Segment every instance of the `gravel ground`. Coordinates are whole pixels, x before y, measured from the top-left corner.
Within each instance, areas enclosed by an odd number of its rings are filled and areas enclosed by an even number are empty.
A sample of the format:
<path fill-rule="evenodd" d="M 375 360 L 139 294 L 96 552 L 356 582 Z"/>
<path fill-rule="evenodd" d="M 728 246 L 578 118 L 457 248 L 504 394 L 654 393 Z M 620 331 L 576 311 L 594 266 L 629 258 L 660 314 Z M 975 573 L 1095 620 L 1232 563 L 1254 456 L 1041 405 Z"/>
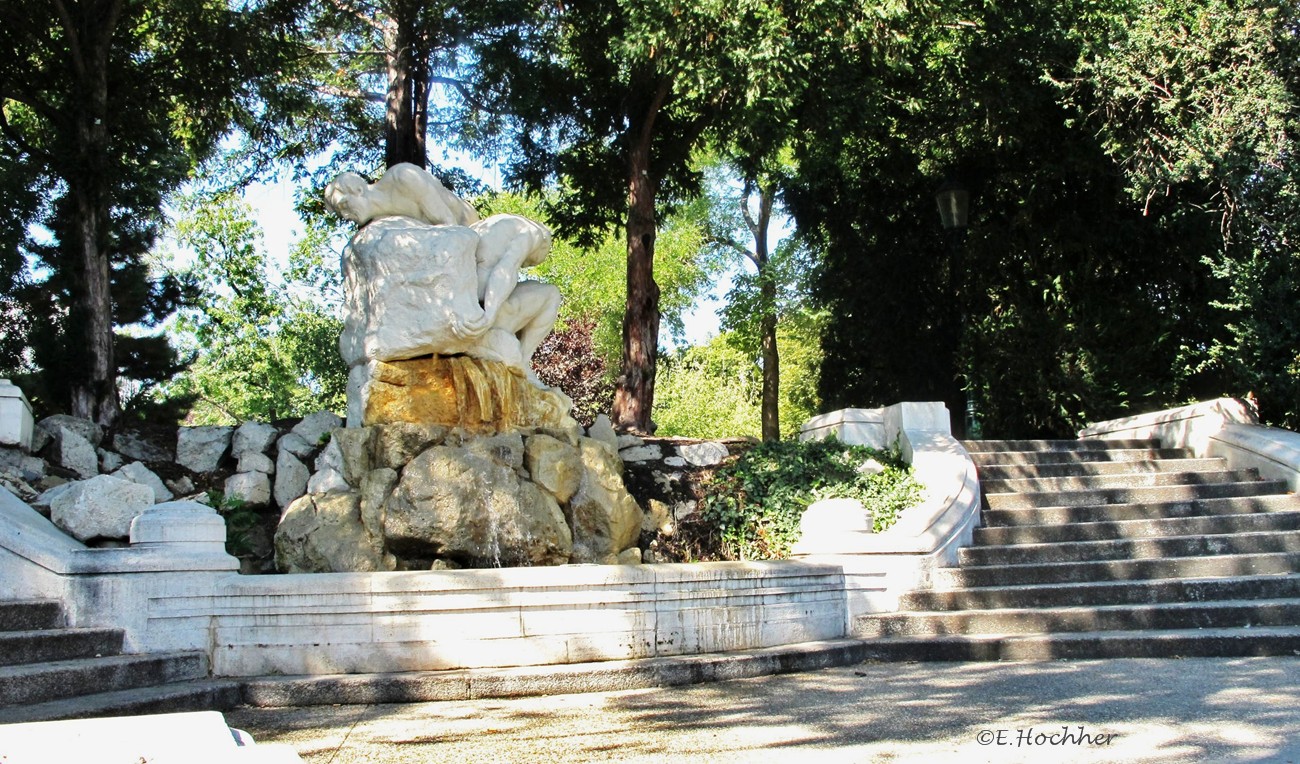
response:
<path fill-rule="evenodd" d="M 250 732 L 259 742 L 289 743 L 310 764 L 424 764 L 432 762 L 770 762 L 783 755 L 821 762 L 1300 762 L 1300 658 L 1245 658 L 946 664 L 870 664 L 688 687 L 481 701 L 275 709 L 239 709 L 225 714 L 230 725 Z"/>

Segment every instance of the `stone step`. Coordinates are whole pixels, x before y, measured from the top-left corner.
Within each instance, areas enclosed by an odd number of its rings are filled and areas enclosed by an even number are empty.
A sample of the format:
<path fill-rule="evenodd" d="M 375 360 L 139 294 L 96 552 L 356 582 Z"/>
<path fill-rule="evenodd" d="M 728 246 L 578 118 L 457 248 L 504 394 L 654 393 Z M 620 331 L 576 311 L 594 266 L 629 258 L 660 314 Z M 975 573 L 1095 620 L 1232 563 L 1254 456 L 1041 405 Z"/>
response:
<path fill-rule="evenodd" d="M 0 708 L 0 724 L 6 724 L 110 716 L 130 716 L 147 714 L 213 710 L 225 712 L 242 704 L 241 684 L 238 680 L 200 679 L 154 686 L 100 693 L 5 708 Z"/>
<path fill-rule="evenodd" d="M 962 441 L 962 445 L 971 453 L 1006 452 L 1065 452 L 1070 453 L 1090 451 L 1104 451 L 1151 448 L 1157 446 L 1158 442 L 1146 439 L 1112 440 L 1038 440 L 970 440 Z"/>
<path fill-rule="evenodd" d="M 1024 508 L 1001 510 L 984 510 L 981 515 L 982 525 L 988 528 L 1083 523 L 1116 522 L 1172 518 L 1279 512 L 1300 511 L 1300 496 L 1279 493 L 1258 496 L 1147 502 L 1137 503 Z"/>
<path fill-rule="evenodd" d="M 1284 481 L 1255 481 L 1220 483 L 1200 485 L 1182 485 L 1100 489 L 1094 490 L 1069 490 L 1046 493 L 985 493 L 986 506 L 993 510 L 1028 508 L 1187 501 L 1199 499 L 1255 496 L 1284 493 L 1287 489 Z"/>
<path fill-rule="evenodd" d="M 974 545 L 979 546 L 993 546 L 1120 539 L 1155 538 L 1170 536 L 1213 535 L 1270 531 L 1300 531 L 1300 501 L 1295 511 L 1226 515 L 1140 519 L 1123 521 L 990 527 L 977 528 L 974 532 Z"/>
<path fill-rule="evenodd" d="M 998 480 L 1096 475 L 1127 475 L 1151 473 L 1216 471 L 1225 469 L 1227 460 L 1216 458 L 1207 459 L 1185 458 L 1168 458 L 1124 461 L 1109 461 L 985 466 L 977 469 L 982 482 Z"/>
<path fill-rule="evenodd" d="M 985 635 L 928 637 L 898 637 L 867 641 L 868 661 L 1026 661 L 1074 659 L 1278 656 L 1300 655 L 1300 627 L 1261 627 L 1248 629 L 1193 629 L 1181 630 L 1092 632 L 1030 635 Z"/>
<path fill-rule="evenodd" d="M 986 587 L 944 590 L 921 590 L 908 593 L 900 601 L 901 609 L 913 611 L 947 611 L 980 609 L 1088 606 L 1098 604 L 1151 604 L 1163 602 L 1195 602 L 1219 600 L 1300 598 L 1300 574 L 1212 578 L 1202 578 Z"/>
<path fill-rule="evenodd" d="M 58 629 L 0 632 L 0 666 L 27 664 L 120 654 L 123 642 L 123 631 L 115 629 L 87 628 L 60 628 Z"/>
<path fill-rule="evenodd" d="M 859 617 L 854 623 L 854 636 L 860 638 L 904 636 L 940 636 L 950 634 L 1036 634 L 1076 632 L 1197 629 L 1202 628 L 1250 628 L 1260 626 L 1290 626 L 1300 624 L 1300 599 L 1282 599 L 1152 604 L 894 613 Z"/>
<path fill-rule="evenodd" d="M 985 494 L 1046 492 L 1085 491 L 1119 488 L 1226 483 L 1259 481 L 1258 471 L 1253 470 L 1225 470 L 1140 473 L 1114 475 L 1089 475 L 980 480 Z"/>
<path fill-rule="evenodd" d="M 1066 562 L 1014 565 L 1000 564 L 937 569 L 934 574 L 935 588 L 957 588 L 1079 582 L 1124 581 L 1177 578 L 1229 577 L 1255 575 L 1290 574 L 1300 572 L 1300 552 L 1281 553 L 1178 557 L 1131 560 L 1113 560 L 1090 562 Z"/>
<path fill-rule="evenodd" d="M 1193 455 L 1188 449 L 1164 449 L 1153 447 L 1107 450 L 1086 449 L 1072 452 L 1050 451 L 997 452 L 968 452 L 973 462 L 978 466 L 1044 465 L 1141 461 L 1171 458 L 1187 458 Z"/>
<path fill-rule="evenodd" d="M 39 703 L 66 698 L 206 678 L 208 670 L 207 656 L 200 652 L 176 652 L 172 653 L 109 656 L 13 666 L 0 666 L 0 707 Z"/>
<path fill-rule="evenodd" d="M 12 600 L 10 601 L 0 601 L 0 631 L 19 631 L 60 628 L 66 623 L 61 603 L 47 600 Z"/>
<path fill-rule="evenodd" d="M 1069 562 L 1121 561 L 1178 557 L 1284 553 L 1300 553 L 1300 534 L 1290 531 L 1262 531 L 1264 532 L 1080 541 L 970 547 L 959 550 L 958 564 L 965 566 L 1012 565 Z"/>

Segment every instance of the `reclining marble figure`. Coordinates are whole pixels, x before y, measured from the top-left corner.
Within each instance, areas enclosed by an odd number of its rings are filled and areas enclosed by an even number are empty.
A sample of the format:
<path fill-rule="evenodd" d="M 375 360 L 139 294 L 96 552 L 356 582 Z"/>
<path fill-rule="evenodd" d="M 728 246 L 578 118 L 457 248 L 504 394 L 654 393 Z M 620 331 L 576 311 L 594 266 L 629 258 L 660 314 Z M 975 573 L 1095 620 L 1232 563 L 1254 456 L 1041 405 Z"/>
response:
<path fill-rule="evenodd" d="M 465 355 L 503 363 L 519 370 L 536 383 L 528 361 L 555 323 L 561 295 L 553 285 L 519 279 L 520 268 L 541 263 L 550 251 L 551 233 L 545 226 L 516 215 L 496 215 L 480 220 L 474 208 L 444 187 L 432 174 L 412 164 L 397 164 L 372 185 L 354 173 L 342 173 L 325 189 L 326 207 L 361 226 L 343 252 L 346 318 L 339 348 L 354 373 L 369 362 L 402 360 L 429 355 Z"/>

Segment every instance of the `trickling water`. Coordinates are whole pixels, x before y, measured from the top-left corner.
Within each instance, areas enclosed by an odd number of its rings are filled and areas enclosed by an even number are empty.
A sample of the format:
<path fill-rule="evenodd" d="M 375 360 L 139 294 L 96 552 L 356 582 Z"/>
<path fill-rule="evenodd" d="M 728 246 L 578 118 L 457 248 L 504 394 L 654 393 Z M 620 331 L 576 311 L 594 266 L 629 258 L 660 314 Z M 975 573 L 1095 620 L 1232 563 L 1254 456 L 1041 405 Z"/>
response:
<path fill-rule="evenodd" d="M 490 505 L 485 508 L 488 521 L 488 531 L 489 537 L 488 542 L 489 550 L 492 560 L 492 567 L 497 568 L 503 567 L 501 561 L 501 554 L 500 531 L 497 511 Z"/>

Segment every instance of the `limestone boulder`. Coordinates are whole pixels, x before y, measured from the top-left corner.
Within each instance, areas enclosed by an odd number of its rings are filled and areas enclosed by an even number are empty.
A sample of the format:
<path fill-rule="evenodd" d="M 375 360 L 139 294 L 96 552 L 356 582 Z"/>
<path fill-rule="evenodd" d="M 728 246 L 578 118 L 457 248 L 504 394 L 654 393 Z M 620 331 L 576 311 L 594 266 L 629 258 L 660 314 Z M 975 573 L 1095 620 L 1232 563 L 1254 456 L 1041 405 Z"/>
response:
<path fill-rule="evenodd" d="M 325 496 L 306 495 L 294 501 L 287 507 L 275 534 L 274 542 L 277 569 L 287 573 L 330 572 L 370 572 L 396 569 L 396 560 L 384 551 L 382 540 L 366 530 L 361 517 L 361 496 L 356 493 L 338 493 Z"/>
<path fill-rule="evenodd" d="M 331 453 L 336 462 L 335 467 L 349 484 L 359 486 L 363 478 L 371 470 L 371 460 L 369 450 L 370 432 L 365 428 L 340 428 L 333 431 L 330 443 L 322 453 Z"/>
<path fill-rule="evenodd" d="M 104 474 L 111 474 L 122 468 L 126 462 L 122 455 L 102 448 L 98 448 L 97 453 L 99 460 L 100 472 Z"/>
<path fill-rule="evenodd" d="M 53 497 L 50 503 L 51 519 L 55 524 L 79 540 L 86 541 L 93 539 L 124 539 L 129 537 L 131 521 L 155 503 L 153 489 L 124 479 L 106 475 L 99 475 L 88 480 L 76 482 Z"/>
<path fill-rule="evenodd" d="M 607 445 L 612 452 L 617 452 L 619 448 L 619 437 L 614 429 L 610 420 L 605 414 L 599 414 L 587 432 L 587 437 Z"/>
<path fill-rule="evenodd" d="M 513 467 L 464 449 L 436 445 L 415 458 L 403 471 L 399 482 L 384 506 L 384 534 L 388 547 L 397 557 L 423 559 L 445 558 L 470 567 L 496 567 L 563 564 L 569 561 L 572 545 L 570 530 L 556 500 L 533 483 L 521 479 Z"/>
<path fill-rule="evenodd" d="M 639 537 L 643 519 L 640 507 L 627 491 L 622 478 L 622 464 L 618 457 L 610 454 L 604 444 L 587 438 L 580 441 L 580 451 L 583 467 L 583 474 L 579 488 L 566 506 L 565 513 L 572 531 L 573 545 L 572 561 L 576 563 L 616 563 L 618 555 L 633 546 Z"/>
<path fill-rule="evenodd" d="M 245 451 L 238 454 L 237 461 L 237 472 L 259 472 L 270 475 L 275 473 L 275 462 L 268 456 L 262 453 L 254 451 Z"/>
<path fill-rule="evenodd" d="M 117 477 L 150 487 L 154 494 L 154 503 L 160 503 L 170 501 L 174 498 L 174 494 L 170 491 L 159 476 L 142 463 L 137 461 L 123 466 L 112 474 Z"/>
<path fill-rule="evenodd" d="M 176 459 L 179 464 L 196 473 L 208 473 L 216 470 L 230 448 L 233 431 L 233 427 L 223 426 L 200 426 L 179 428 L 177 438 Z"/>
<path fill-rule="evenodd" d="M 306 492 L 307 484 L 310 477 L 310 471 L 297 457 L 287 450 L 283 450 L 277 455 L 273 495 L 276 505 L 283 509 Z"/>
<path fill-rule="evenodd" d="M 317 445 L 310 443 L 304 438 L 296 433 L 291 432 L 281 437 L 277 442 L 277 453 L 289 453 L 301 460 L 309 458 L 317 449 Z"/>
<path fill-rule="evenodd" d="M 125 431 L 115 434 L 112 440 L 112 450 L 128 459 L 144 462 L 157 463 L 175 462 L 174 454 L 168 449 L 156 443 L 140 433 L 129 431 Z"/>
<path fill-rule="evenodd" d="M 579 449 L 553 437 L 543 434 L 537 434 L 528 439 L 525 449 L 525 465 L 532 480 L 556 498 L 562 504 L 568 502 L 580 486 L 584 469 Z"/>
<path fill-rule="evenodd" d="M 713 466 L 721 463 L 729 454 L 729 450 L 725 444 L 709 441 L 696 443 L 684 444 L 677 446 L 677 451 L 680 457 L 690 464 L 698 467 Z"/>
<path fill-rule="evenodd" d="M 343 425 L 343 420 L 332 412 L 322 411 L 308 415 L 292 428 L 291 433 L 300 437 L 313 448 L 322 444 L 329 433 Z M 301 457 L 303 454 L 294 454 Z"/>
<path fill-rule="evenodd" d="M 278 436 L 278 431 L 272 426 L 268 424 L 250 421 L 243 424 L 233 432 L 231 450 L 233 455 L 237 458 L 242 458 L 246 453 L 266 454 Z"/>
<path fill-rule="evenodd" d="M 53 440 L 46 454 L 53 463 L 74 473 L 80 478 L 89 478 L 99 474 L 99 457 L 92 442 L 83 437 L 75 430 L 59 426 L 53 433 Z"/>
<path fill-rule="evenodd" d="M 371 434 L 368 449 L 373 468 L 385 468 L 400 469 L 421 453 L 431 446 L 445 443 L 450 434 L 450 429 L 445 426 L 402 422 L 376 425 L 364 429 Z M 455 438 L 455 444 L 459 444 L 460 440 Z"/>
<path fill-rule="evenodd" d="M 271 502 L 272 496 L 272 488 L 269 475 L 263 472 L 241 472 L 230 476 L 224 483 L 224 494 L 227 500 L 236 501 L 249 508 L 267 507 Z"/>
<path fill-rule="evenodd" d="M 103 428 L 95 422 L 77 417 L 59 414 L 48 417 L 36 423 L 35 429 L 40 430 L 52 438 L 57 438 L 60 429 L 66 429 L 71 431 L 91 443 L 92 446 L 99 446 L 103 438 Z"/>

